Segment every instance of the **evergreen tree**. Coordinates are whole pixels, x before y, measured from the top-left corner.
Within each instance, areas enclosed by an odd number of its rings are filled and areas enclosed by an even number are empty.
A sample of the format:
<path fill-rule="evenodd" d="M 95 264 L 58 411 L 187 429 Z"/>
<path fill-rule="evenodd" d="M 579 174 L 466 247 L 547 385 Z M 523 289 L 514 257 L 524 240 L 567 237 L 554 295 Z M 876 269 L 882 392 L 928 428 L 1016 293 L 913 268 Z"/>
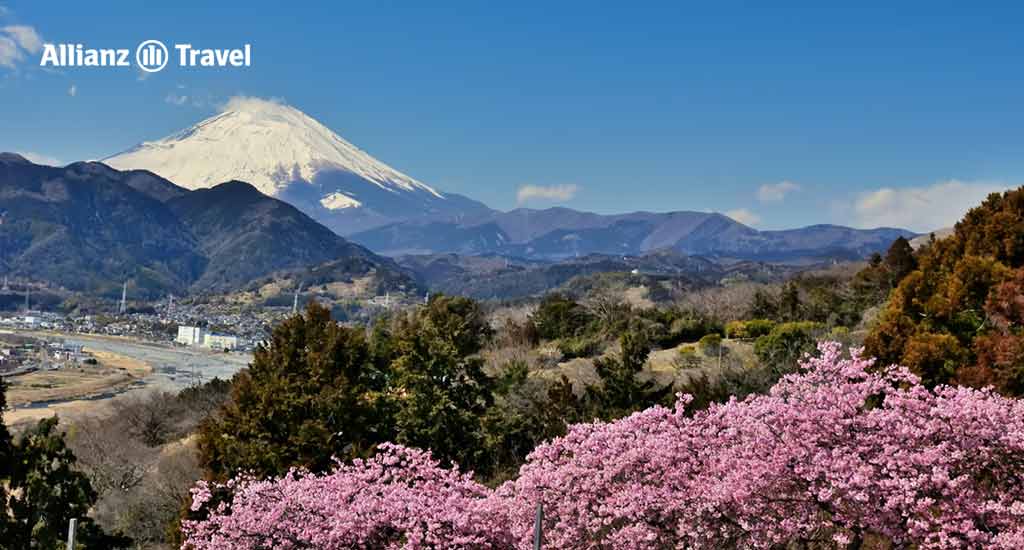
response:
<path fill-rule="evenodd" d="M 592 416 L 607 420 L 619 418 L 662 402 L 670 395 L 672 387 L 658 388 L 654 380 L 639 381 L 638 376 L 643 369 L 651 349 L 650 341 L 643 332 L 634 327 L 625 332 L 620 338 L 621 351 L 618 357 L 604 357 L 595 359 L 594 366 L 601 380 L 601 386 L 588 388 L 586 398 Z"/>
<path fill-rule="evenodd" d="M 571 383 L 563 376 L 558 382 L 552 383 L 542 378 L 529 376 L 528 365 L 522 361 L 511 361 L 495 384 L 495 404 L 487 412 L 483 419 L 489 468 L 485 473 L 494 481 L 499 481 L 512 477 L 526 460 L 527 455 L 542 442 L 564 435 L 569 424 L 577 420 L 580 414 L 580 402 L 573 392 Z"/>
<path fill-rule="evenodd" d="M 800 320 L 801 315 L 801 305 L 798 287 L 794 281 L 789 281 L 783 288 L 779 301 L 779 314 L 783 319 L 789 321 L 796 321 Z"/>
<path fill-rule="evenodd" d="M 332 465 L 332 456 L 344 459 L 368 454 L 376 443 L 389 440 L 394 434 L 382 408 L 380 396 L 388 378 L 375 364 L 363 330 L 342 327 L 331 318 L 330 311 L 311 301 L 304 315 L 292 317 L 276 328 L 268 346 L 257 348 L 251 367 L 235 375 L 231 397 L 219 413 L 210 418 L 200 426 L 199 445 L 202 463 L 214 478 L 224 478 L 249 470 L 260 476 L 282 475 L 294 465 L 321 471 Z"/>
<path fill-rule="evenodd" d="M 914 257 L 915 269 L 908 271 L 890 295 L 886 306 L 865 342 L 866 352 L 878 358 L 880 364 L 902 364 L 924 377 L 927 385 L 955 382 L 983 385 L 995 382 L 998 389 L 1009 395 L 1019 395 L 1024 386 L 1012 382 L 1015 359 L 1013 350 L 1006 347 L 1014 341 L 1000 338 L 1000 331 L 1012 337 L 1015 330 L 1006 331 L 997 324 L 991 307 L 986 311 L 990 298 L 999 293 L 1000 285 L 1013 277 L 1014 270 L 1024 267 L 1024 188 L 991 194 L 981 205 L 970 210 L 958 224 L 951 236 L 933 242 Z M 906 245 L 894 244 L 891 264 L 905 270 L 910 266 Z"/>
<path fill-rule="evenodd" d="M 54 549 L 63 547 L 70 519 L 78 519 L 78 540 L 83 548 L 125 548 L 132 542 L 128 538 L 105 535 L 87 515 L 97 498 L 85 474 L 75 470 L 75 456 L 65 444 L 63 434 L 57 431 L 57 417 L 42 420 L 23 434 L 11 449 L 14 458 L 7 463 L 6 482 L 9 494 L 6 498 L 6 507 L 0 513 L 6 520 L 0 540 L 6 542 L 5 550 Z"/>
<path fill-rule="evenodd" d="M 889 275 L 890 287 L 894 287 L 908 274 L 917 268 L 917 262 L 914 256 L 912 247 L 907 239 L 901 236 L 896 239 L 887 251 L 884 261 L 884 263 Z"/>
<path fill-rule="evenodd" d="M 583 306 L 561 294 L 553 293 L 545 296 L 531 318 L 539 336 L 546 339 L 558 339 L 579 335 L 590 321 L 592 317 Z"/>
<path fill-rule="evenodd" d="M 770 294 L 759 288 L 755 291 L 749 313 L 747 317 L 753 319 L 777 319 L 779 316 L 779 306 Z"/>
<path fill-rule="evenodd" d="M 438 295 L 432 297 L 428 305 L 403 318 L 395 331 L 395 359 L 391 362 L 392 380 L 387 392 L 395 418 L 396 441 L 406 445 L 429 449 L 440 460 L 456 462 L 465 469 L 477 469 L 483 462 L 484 434 L 481 420 L 493 402 L 492 381 L 483 371 L 483 360 L 478 354 L 492 333 L 485 316 L 477 302 L 467 298 Z"/>
<path fill-rule="evenodd" d="M 377 322 L 368 341 L 365 330 L 340 326 L 325 308 L 310 302 L 304 315 L 293 317 L 276 328 L 268 346 L 257 349 L 251 367 L 234 378 L 231 398 L 219 413 L 202 424 L 199 436 L 200 459 L 211 477 L 222 479 L 243 472 L 253 472 L 260 477 L 282 475 L 295 465 L 323 472 L 338 458 L 343 460 L 372 454 L 378 444 L 393 441 L 429 449 L 440 459 L 457 462 L 467 468 L 474 468 L 482 461 L 484 445 L 481 419 L 492 403 L 491 380 L 484 374 L 479 353 L 491 331 L 481 308 L 474 300 L 437 295 L 426 305 L 389 322 Z"/>

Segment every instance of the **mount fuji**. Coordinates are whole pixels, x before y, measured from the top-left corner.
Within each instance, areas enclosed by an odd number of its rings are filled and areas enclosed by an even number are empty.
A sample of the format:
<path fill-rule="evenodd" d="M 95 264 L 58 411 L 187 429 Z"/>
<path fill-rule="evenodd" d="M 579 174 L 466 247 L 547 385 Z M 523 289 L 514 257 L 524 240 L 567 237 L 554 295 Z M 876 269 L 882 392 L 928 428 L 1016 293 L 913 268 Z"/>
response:
<path fill-rule="evenodd" d="M 758 231 L 720 214 L 693 211 L 647 212 L 602 215 L 562 208 L 500 212 L 466 197 L 441 192 L 379 161 L 296 108 L 275 101 L 243 97 L 230 100 L 222 112 L 180 132 L 103 159 L 111 167 L 123 170 L 145 169 L 190 190 L 210 188 L 229 181 L 245 181 L 264 194 L 291 204 L 337 234 L 384 255 L 451 253 L 475 255 L 494 254 L 537 259 L 558 260 L 589 254 L 640 255 L 668 248 L 684 254 L 742 260 L 802 262 L 840 258 L 853 260 L 884 249 L 898 236 L 914 236 L 912 232 L 891 228 L 864 230 L 826 225 L 779 231 Z"/>
<path fill-rule="evenodd" d="M 443 193 L 377 160 L 305 113 L 280 102 L 244 97 L 230 100 L 222 112 L 191 127 L 156 141 L 145 142 L 101 161 L 120 170 L 145 169 L 188 189 L 210 188 L 226 181 L 237 180 L 248 182 L 264 194 L 290 203 L 342 236 L 409 219 L 457 220 L 466 216 L 486 215 L 492 211 L 484 205 L 460 195 Z"/>

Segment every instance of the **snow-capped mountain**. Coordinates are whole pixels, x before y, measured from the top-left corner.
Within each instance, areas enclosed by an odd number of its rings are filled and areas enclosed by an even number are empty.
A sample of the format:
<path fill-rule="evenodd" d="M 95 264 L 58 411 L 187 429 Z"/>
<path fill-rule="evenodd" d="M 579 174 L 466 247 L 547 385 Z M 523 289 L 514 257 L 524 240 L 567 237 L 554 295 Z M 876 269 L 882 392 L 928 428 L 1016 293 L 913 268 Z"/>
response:
<path fill-rule="evenodd" d="M 221 113 L 186 129 L 159 140 L 142 144 L 102 160 L 116 169 L 145 169 L 189 189 L 208 188 L 233 179 L 248 182 L 265 194 L 290 202 L 336 232 L 343 235 L 410 218 L 451 218 L 488 211 L 486 206 L 461 196 L 443 193 L 377 160 L 305 113 L 283 103 L 254 98 L 233 98 Z"/>

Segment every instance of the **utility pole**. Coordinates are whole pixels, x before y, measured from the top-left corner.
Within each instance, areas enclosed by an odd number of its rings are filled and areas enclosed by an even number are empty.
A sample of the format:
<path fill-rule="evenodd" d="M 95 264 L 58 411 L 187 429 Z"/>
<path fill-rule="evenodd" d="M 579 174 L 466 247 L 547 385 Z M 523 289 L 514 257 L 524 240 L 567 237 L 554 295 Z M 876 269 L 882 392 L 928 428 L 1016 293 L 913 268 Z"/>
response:
<path fill-rule="evenodd" d="M 75 550 L 76 545 L 75 541 L 76 537 L 77 525 L 77 519 L 71 518 L 69 522 L 68 536 L 66 550 Z"/>
<path fill-rule="evenodd" d="M 541 550 L 541 547 L 543 535 L 542 529 L 543 517 L 543 502 L 538 502 L 535 519 L 533 550 Z"/>
<path fill-rule="evenodd" d="M 123 284 L 121 301 L 120 302 L 119 313 L 123 315 L 126 313 L 126 300 L 127 284 L 127 280 Z"/>

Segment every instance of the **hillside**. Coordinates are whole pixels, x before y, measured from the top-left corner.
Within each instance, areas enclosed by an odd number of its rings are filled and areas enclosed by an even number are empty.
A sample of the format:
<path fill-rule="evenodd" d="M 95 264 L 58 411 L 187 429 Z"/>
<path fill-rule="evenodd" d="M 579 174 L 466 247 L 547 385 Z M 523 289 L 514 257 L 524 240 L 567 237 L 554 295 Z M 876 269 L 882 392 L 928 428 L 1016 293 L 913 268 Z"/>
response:
<path fill-rule="evenodd" d="M 479 299 L 517 299 L 540 295 L 558 288 L 574 295 L 613 281 L 628 286 L 647 287 L 655 300 L 668 300 L 671 292 L 714 285 L 726 278 L 757 281 L 777 281 L 795 269 L 758 262 L 719 263 L 699 256 L 689 256 L 670 250 L 662 250 L 639 256 L 626 256 L 595 254 L 555 261 L 548 261 L 501 257 L 492 255 L 467 256 L 455 254 L 409 255 L 398 257 L 397 262 L 415 275 L 420 283 L 433 291 L 467 296 Z"/>
<path fill-rule="evenodd" d="M 100 163 L 76 163 L 64 168 L 38 166 L 15 154 L 0 155 L 0 271 L 7 275 L 43 282 L 81 292 L 116 295 L 126 279 L 133 295 L 151 299 L 168 293 L 227 292 L 279 271 L 299 269 L 334 262 L 331 272 L 343 277 L 342 270 L 361 276 L 380 271 L 383 277 L 410 282 L 397 265 L 343 239 L 286 203 L 264 195 L 247 183 L 234 181 L 192 192 L 144 170 L 120 172 Z"/>
<path fill-rule="evenodd" d="M 377 261 L 390 262 L 377 258 L 364 248 L 351 244 L 288 204 L 264 195 L 248 183 L 232 181 L 207 189 L 197 190 L 169 201 L 168 206 L 197 239 L 201 251 L 210 261 L 203 273 L 192 285 L 198 289 L 218 291 L 230 290 L 256 278 L 279 270 L 320 264 L 338 258 L 364 260 L 363 269 L 370 269 Z"/>
<path fill-rule="evenodd" d="M 181 292 L 200 276 L 207 267 L 208 259 L 199 251 L 197 239 L 167 206 L 126 184 L 125 180 L 140 175 L 118 172 L 98 163 L 76 163 L 63 168 L 36 165 L 17 155 L 3 154 L 0 158 L 0 270 L 6 275 L 44 281 L 73 290 L 111 294 L 119 290 L 123 281 L 130 279 L 151 294 L 164 291 Z"/>
<path fill-rule="evenodd" d="M 656 250 L 671 249 L 689 255 L 700 255 L 728 260 L 745 260 L 799 263 L 811 263 L 833 259 L 848 260 L 862 259 L 874 252 L 882 252 L 898 237 L 914 237 L 913 233 L 902 229 L 886 228 L 864 230 L 832 225 L 816 225 L 791 230 L 757 231 L 720 214 L 703 212 L 635 213 L 616 215 L 600 215 L 560 207 L 543 210 L 520 209 L 505 213 L 494 212 L 458 221 L 406 221 L 354 234 L 351 239 L 379 253 L 389 255 L 449 253 L 470 254 L 497 254 L 534 259 L 562 259 L 594 254 L 639 256 Z"/>

